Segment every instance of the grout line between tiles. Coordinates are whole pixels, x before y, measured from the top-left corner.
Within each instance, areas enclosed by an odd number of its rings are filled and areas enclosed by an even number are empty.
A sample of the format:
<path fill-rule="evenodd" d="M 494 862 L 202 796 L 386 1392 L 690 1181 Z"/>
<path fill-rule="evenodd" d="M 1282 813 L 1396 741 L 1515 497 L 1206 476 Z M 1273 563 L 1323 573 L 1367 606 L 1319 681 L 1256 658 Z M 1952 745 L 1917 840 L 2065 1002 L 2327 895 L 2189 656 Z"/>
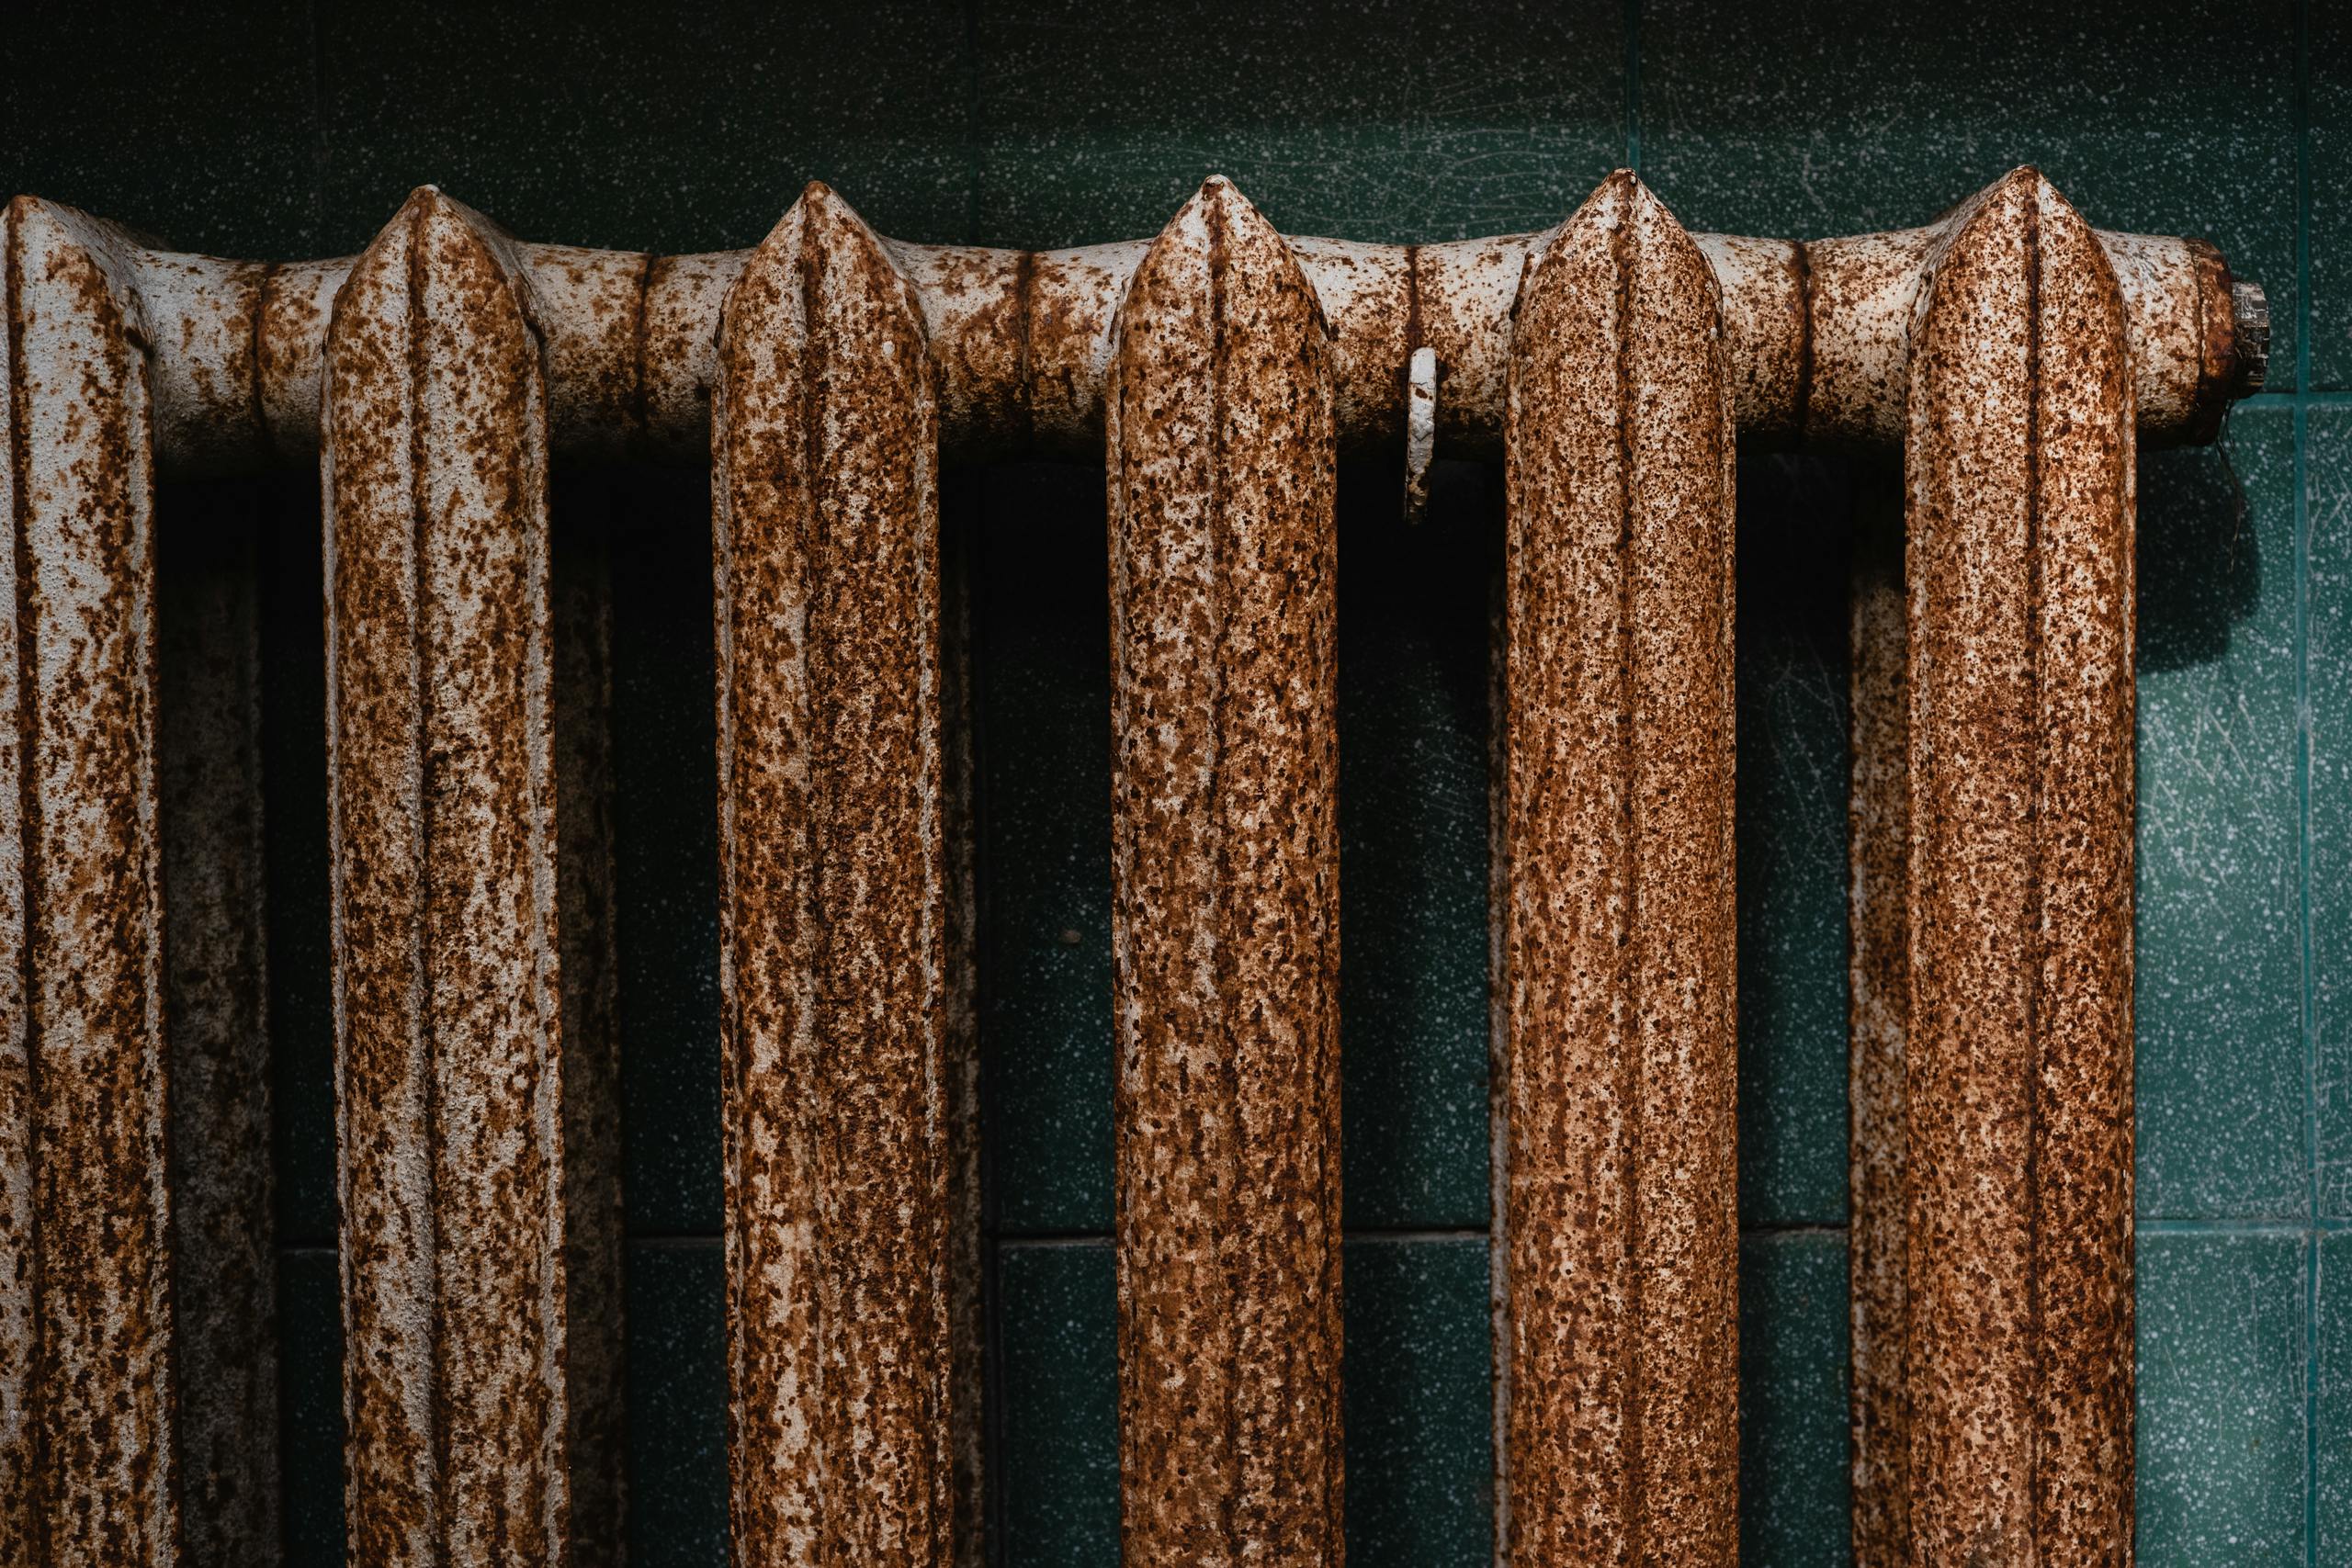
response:
<path fill-rule="evenodd" d="M 2295 533 L 2294 592 L 2295 772 L 2298 817 L 2298 879 L 2299 1015 L 2304 1049 L 2305 1088 L 2304 1123 L 2309 1228 L 2304 1246 L 2304 1559 L 2308 1568 L 2320 1563 L 2319 1517 L 2320 1242 L 2324 1224 L 2321 1205 L 2318 1044 L 2314 1010 L 2309 642 L 2310 515 L 2307 454 L 2312 381 L 2310 68 L 2311 0 L 2299 0 L 2296 9 L 2296 227 L 2297 335 L 2294 380 L 2293 477 Z"/>

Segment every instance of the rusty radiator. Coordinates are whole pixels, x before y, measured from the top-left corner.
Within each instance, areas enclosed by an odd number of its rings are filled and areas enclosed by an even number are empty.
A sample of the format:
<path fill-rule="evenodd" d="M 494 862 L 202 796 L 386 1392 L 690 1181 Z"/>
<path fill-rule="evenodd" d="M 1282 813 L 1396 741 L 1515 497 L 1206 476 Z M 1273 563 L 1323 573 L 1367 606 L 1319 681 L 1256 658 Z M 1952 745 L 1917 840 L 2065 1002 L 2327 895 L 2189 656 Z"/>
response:
<path fill-rule="evenodd" d="M 2128 1561 L 2132 1536 L 2132 860 L 2135 447 L 2211 439 L 2232 399 L 2259 388 L 2265 317 L 2209 246 L 2093 231 L 2036 172 L 2020 170 L 1924 229 L 1810 243 L 1689 234 L 1631 174 L 1615 174 L 1555 230 L 1409 247 L 1285 238 L 1221 179 L 1148 242 L 1042 254 L 902 244 L 812 185 L 761 246 L 681 258 L 528 245 L 428 186 L 357 259 L 243 264 L 173 253 L 29 197 L 7 209 L 0 499 L 0 1561 L 38 1568 L 274 1561 L 279 1456 L 273 1344 L 255 612 L 249 565 L 166 540 L 158 572 L 157 473 L 200 474 L 318 462 L 324 502 L 344 1398 L 351 1560 L 368 1565 L 617 1562 L 623 1489 L 609 760 L 597 713 L 571 711 L 605 675 L 601 586 L 550 568 L 549 473 L 608 458 L 709 462 L 714 483 L 729 1526 L 741 1563 L 977 1563 L 985 1553 L 978 1044 L 964 610 L 943 584 L 942 463 L 1049 453 L 1101 460 L 1109 489 L 1121 1531 L 1146 1564 L 1341 1561 L 1336 460 L 1358 449 L 1404 450 L 1407 506 L 1438 456 L 1500 458 L 1508 513 L 1495 625 L 1492 807 L 1494 1443 L 1497 1562 L 1724 1564 L 1738 1552 L 1732 544 L 1736 443 L 1817 446 L 1902 459 L 1855 548 L 1851 872 L 1854 1518 L 1856 1559 L 1894 1565 Z M 159 596 L 214 629 L 200 648 L 159 638 Z"/>

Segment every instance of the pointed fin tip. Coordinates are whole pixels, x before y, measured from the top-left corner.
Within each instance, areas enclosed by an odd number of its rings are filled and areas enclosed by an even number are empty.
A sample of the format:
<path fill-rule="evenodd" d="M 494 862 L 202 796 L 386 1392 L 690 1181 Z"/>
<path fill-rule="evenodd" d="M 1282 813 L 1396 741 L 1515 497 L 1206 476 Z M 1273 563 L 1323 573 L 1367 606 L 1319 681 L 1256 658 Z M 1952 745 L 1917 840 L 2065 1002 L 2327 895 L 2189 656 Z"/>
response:
<path fill-rule="evenodd" d="M 1696 247 L 1678 218 L 1633 169 L 1620 167 L 1603 179 L 1575 209 L 1555 225 L 1538 254 L 1538 260 L 1555 251 L 1569 234 L 1589 226 L 1613 228 L 1631 218 L 1661 220 L 1670 234 Z"/>
<path fill-rule="evenodd" d="M 2038 167 L 2030 164 L 2015 166 L 1951 209 L 1939 221 L 1951 224 L 1950 245 L 1960 245 L 1962 236 L 1977 232 L 1991 212 L 2005 204 L 2035 207 L 2042 214 L 2091 228 L 2077 208 Z"/>
<path fill-rule="evenodd" d="M 505 231 L 495 220 L 450 195 L 436 184 L 427 183 L 415 186 L 385 227 L 389 230 L 406 217 L 420 220 L 435 216 L 452 219 L 469 234 L 494 248 L 510 239 Z"/>
<path fill-rule="evenodd" d="M 830 274 L 839 265 L 878 272 L 895 281 L 906 314 L 920 342 L 928 344 L 929 332 L 919 294 L 901 269 L 888 240 L 875 231 L 847 200 L 821 178 L 810 178 L 798 196 L 746 257 L 745 264 L 727 291 L 717 331 L 723 345 L 735 314 L 734 301 L 752 278 L 785 276 L 797 264 L 792 258 L 806 252 L 820 257 L 820 271 Z"/>
<path fill-rule="evenodd" d="M 811 178 L 757 248 L 763 250 L 784 234 L 796 216 L 809 217 L 822 216 L 830 220 L 844 222 L 871 247 L 879 251 L 883 242 L 856 209 L 831 186 L 820 178 Z"/>
<path fill-rule="evenodd" d="M 1210 174 L 1177 209 L 1154 242 L 1155 246 L 1180 229 L 1193 214 L 1200 214 L 1204 225 L 1214 222 L 1229 236 L 1244 233 L 1270 236 L 1288 254 L 1288 243 L 1264 214 L 1230 178 L 1221 174 Z"/>

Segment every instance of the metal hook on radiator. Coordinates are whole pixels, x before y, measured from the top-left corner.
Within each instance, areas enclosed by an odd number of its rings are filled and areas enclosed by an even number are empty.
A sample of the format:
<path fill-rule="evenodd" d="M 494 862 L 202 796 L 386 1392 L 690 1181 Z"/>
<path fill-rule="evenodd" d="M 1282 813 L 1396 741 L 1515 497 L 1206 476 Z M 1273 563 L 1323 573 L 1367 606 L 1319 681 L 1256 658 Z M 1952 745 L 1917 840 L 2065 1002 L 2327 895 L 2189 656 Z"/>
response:
<path fill-rule="evenodd" d="M 1429 473 L 1434 452 L 1438 370 L 1434 347 L 1426 344 L 1414 349 L 1408 363 L 1406 432 L 1406 462 L 1404 519 L 1408 525 L 1419 525 L 1425 517 L 1429 497 Z"/>

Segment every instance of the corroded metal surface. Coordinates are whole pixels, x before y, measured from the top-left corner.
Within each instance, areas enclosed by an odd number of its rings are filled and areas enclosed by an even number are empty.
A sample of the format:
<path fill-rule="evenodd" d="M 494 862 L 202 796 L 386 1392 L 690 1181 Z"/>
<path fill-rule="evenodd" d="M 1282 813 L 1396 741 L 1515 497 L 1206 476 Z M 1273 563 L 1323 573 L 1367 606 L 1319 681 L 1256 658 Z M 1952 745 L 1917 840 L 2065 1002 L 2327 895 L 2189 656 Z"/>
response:
<path fill-rule="evenodd" d="M 2132 1497 L 2132 1055 L 2133 390 L 2123 302 L 2110 261 L 2088 228 L 2037 173 L 2008 175 L 1958 211 L 1928 254 L 1907 399 L 1907 984 L 1901 1149 L 1905 1224 L 1904 1363 L 1908 1497 L 1883 1516 L 1910 1528 L 1883 1561 L 2071 1565 L 2129 1562 Z"/>
<path fill-rule="evenodd" d="M 356 264 L 335 301 L 325 367 L 329 695 L 348 1534 L 354 1562 L 390 1565 L 561 1563 L 566 1552 L 565 1233 L 544 389 L 526 278 L 504 241 L 485 220 L 427 187 L 416 193 Z"/>
<path fill-rule="evenodd" d="M 1226 181 L 1213 178 L 1178 212 L 1137 269 L 1120 313 L 1108 382 L 1113 655 L 1114 1118 L 1123 1560 L 1134 1565 L 1337 1564 L 1341 1561 L 1340 1249 L 1333 375 L 1327 331 L 1312 286 L 1281 237 Z"/>
<path fill-rule="evenodd" d="M 624 1562 L 626 1539 L 624 1194 L 614 867 L 611 704 L 611 576 L 606 535 L 593 520 L 575 516 L 553 552 L 549 570 L 562 1059 L 562 1136 L 571 1568 L 603 1568 Z"/>
<path fill-rule="evenodd" d="M 1087 458 L 1099 452 L 1114 316 L 1147 245 L 1140 242 L 1035 253 L 879 242 L 914 288 L 925 321 L 946 456 L 1043 454 Z M 1738 429 L 1758 439 L 1894 449 L 1902 440 L 1909 311 L 1928 251 L 1943 229 L 1930 227 L 1811 243 L 1696 235 L 1721 290 L 1728 388 Z M 529 278 L 546 345 L 551 445 L 558 455 L 699 460 L 707 454 L 719 305 L 747 253 L 667 256 L 515 243 L 509 252 Z M 1433 350 L 1442 379 L 1435 446 L 1444 456 L 1497 457 L 1504 418 L 1510 309 L 1541 234 L 1401 246 L 1302 237 L 1289 242 L 1331 325 L 1337 433 L 1343 447 L 1392 451 L 1406 438 L 1406 367 L 1417 348 Z M 157 456 L 169 471 L 233 469 L 301 461 L 315 446 L 325 311 L 351 263 L 244 264 L 126 246 L 127 276 L 157 322 Z M 2211 246 L 2176 238 L 2101 233 L 2129 311 L 2141 442 L 2208 441 L 2229 400 L 2260 389 L 2268 317 L 2258 287 L 2233 278 Z"/>
<path fill-rule="evenodd" d="M 733 1553 L 741 1563 L 944 1564 L 954 1544 L 955 1466 L 946 1247 L 951 1182 L 945 1034 L 955 945 L 943 761 L 936 411 L 923 326 L 911 292 L 876 238 L 839 197 L 812 184 L 743 268 L 726 306 L 715 427 L 726 1217 Z"/>
<path fill-rule="evenodd" d="M 6 215 L 6 397 L 0 399 L 0 498 L 12 530 L 0 569 L 6 658 L 0 685 L 0 1561 L 40 1568 L 154 1568 L 181 1561 L 165 1115 L 167 1096 L 153 658 L 155 631 L 148 333 L 116 233 L 73 212 L 19 197 Z"/>
<path fill-rule="evenodd" d="M 1715 281 L 1700 250 L 1633 175 L 1620 172 L 1555 232 L 1529 273 L 1517 311 L 1508 418 L 1501 948 L 1506 1037 L 1499 1046 L 1498 1225 L 1504 1298 L 1497 1349 L 1510 1389 L 1501 1424 L 1510 1563 L 1721 1564 L 1736 1558 L 1737 1431 L 1733 791 L 1733 427 L 1717 331 Z"/>
<path fill-rule="evenodd" d="M 166 919 L 166 1017 L 171 1053 L 173 1247 L 177 1308 L 178 1424 L 187 1560 L 193 1568 L 263 1568 L 279 1560 L 282 1541 L 271 1129 L 271 1058 L 266 1015 L 265 849 L 262 831 L 260 593 L 249 486 L 184 487 L 167 498 L 158 573 L 160 821 Z"/>

